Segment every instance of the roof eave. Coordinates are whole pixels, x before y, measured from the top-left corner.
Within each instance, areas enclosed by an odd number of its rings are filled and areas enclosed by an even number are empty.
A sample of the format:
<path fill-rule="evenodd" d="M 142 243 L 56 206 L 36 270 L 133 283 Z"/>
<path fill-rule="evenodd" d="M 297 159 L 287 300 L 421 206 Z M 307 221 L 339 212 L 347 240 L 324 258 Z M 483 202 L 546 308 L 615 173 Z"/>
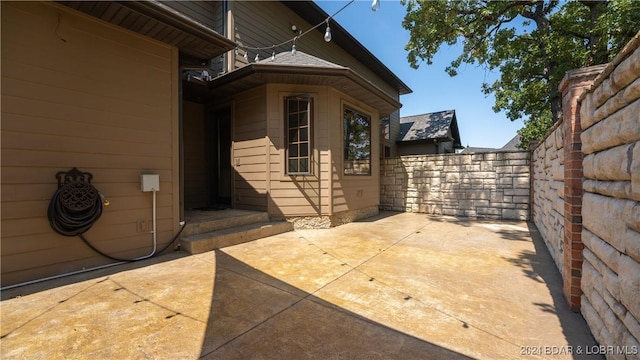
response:
<path fill-rule="evenodd" d="M 331 24 L 331 31 L 333 35 L 332 41 L 344 49 L 348 49 L 350 54 L 378 74 L 383 73 L 382 78 L 390 84 L 395 85 L 400 95 L 408 94 L 413 92 L 410 88 L 373 54 L 338 23 L 334 20 Z M 281 1 L 288 7 L 307 21 L 312 24 L 319 23 L 325 20 L 329 15 L 312 1 Z M 317 30 L 323 32 L 324 28 L 319 27 Z"/>
<path fill-rule="evenodd" d="M 326 67 L 285 65 L 262 63 L 252 63 L 214 79 L 209 83 L 209 87 L 213 89 L 229 84 L 234 83 L 242 79 L 253 75 L 264 74 L 306 75 L 315 76 L 340 77 L 344 77 L 348 79 L 385 102 L 396 110 L 401 108 L 402 104 L 388 95 L 374 84 L 364 78 L 360 75 L 349 68 L 345 67 Z"/>

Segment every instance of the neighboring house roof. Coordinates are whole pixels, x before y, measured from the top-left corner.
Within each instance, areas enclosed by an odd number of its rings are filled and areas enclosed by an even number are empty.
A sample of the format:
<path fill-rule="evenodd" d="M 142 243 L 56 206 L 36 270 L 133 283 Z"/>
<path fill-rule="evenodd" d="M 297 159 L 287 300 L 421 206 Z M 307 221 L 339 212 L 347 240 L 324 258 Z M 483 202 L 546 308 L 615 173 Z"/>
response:
<path fill-rule="evenodd" d="M 340 91 L 347 92 L 351 96 L 372 106 L 384 115 L 389 114 L 403 106 L 397 100 L 351 69 L 299 51 L 294 55 L 287 51 L 275 55 L 275 59 L 267 58 L 254 63 L 250 63 L 218 77 L 209 82 L 210 91 L 208 96 L 219 97 L 228 96 L 257 86 L 269 83 L 277 83 L 332 86 Z"/>
<path fill-rule="evenodd" d="M 413 91 L 403 82 L 389 69 L 365 47 L 338 23 L 333 19 L 331 22 L 332 41 L 347 51 L 356 59 L 372 70 L 381 78 L 396 88 L 400 95 L 411 93 Z M 311 24 L 318 24 L 323 22 L 330 16 L 313 1 L 283 1 L 283 4 L 291 9 Z M 326 27 L 320 26 L 316 30 L 324 33 Z"/>
<path fill-rule="evenodd" d="M 407 142 L 424 141 L 428 142 L 445 141 L 454 141 L 454 148 L 462 148 L 456 117 L 455 110 L 446 110 L 444 111 L 436 112 L 410 116 L 400 118 L 400 133 L 398 143 Z"/>
<path fill-rule="evenodd" d="M 466 154 L 473 153 L 497 152 L 514 151 L 521 151 L 518 147 L 521 141 L 520 139 L 520 135 L 517 135 L 513 138 L 502 147 L 500 148 L 493 148 L 471 147 L 467 146 L 467 147 L 463 149 L 460 153 Z"/>
<path fill-rule="evenodd" d="M 478 153 L 482 153 L 496 151 L 496 149 L 494 148 L 473 147 L 471 147 L 467 146 L 459 153 L 463 154 Z"/>
<path fill-rule="evenodd" d="M 498 150 L 505 151 L 514 151 L 521 150 L 521 149 L 517 147 L 520 145 L 521 141 L 520 135 L 516 135 L 506 144 L 501 148 Z"/>
<path fill-rule="evenodd" d="M 128 29 L 179 48 L 181 52 L 199 60 L 207 61 L 236 47 L 235 43 L 212 29 L 157 1 L 124 1 L 120 2 L 110 1 L 99 2 L 91 1 L 59 1 L 61 4 L 124 28 Z"/>

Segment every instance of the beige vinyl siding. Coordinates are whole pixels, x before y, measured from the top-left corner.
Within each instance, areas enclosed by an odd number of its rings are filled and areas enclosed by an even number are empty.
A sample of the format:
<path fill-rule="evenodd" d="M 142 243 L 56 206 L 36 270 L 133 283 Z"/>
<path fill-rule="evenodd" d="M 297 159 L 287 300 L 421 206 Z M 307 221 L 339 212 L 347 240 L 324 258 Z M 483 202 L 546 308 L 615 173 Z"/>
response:
<path fill-rule="evenodd" d="M 185 209 L 204 207 L 208 205 L 208 199 L 205 194 L 209 194 L 208 185 L 208 170 L 207 163 L 206 130 L 204 112 L 204 105 L 187 101 L 183 101 L 183 142 L 190 145 L 184 147 L 183 162 L 184 160 L 184 205 Z"/>
<path fill-rule="evenodd" d="M 217 15 L 217 8 L 222 6 L 222 1 L 159 1 L 164 5 L 171 8 L 184 15 L 204 25 L 221 33 L 216 26 L 219 26 Z"/>
<path fill-rule="evenodd" d="M 110 202 L 100 219 L 86 235 L 97 247 L 113 255 L 127 257 L 146 255 L 151 249 L 151 233 L 139 229 L 138 222 L 152 220 L 151 194 L 140 192 L 140 173 L 159 173 L 161 181 L 158 195 L 158 240 L 160 245 L 167 243 L 178 228 L 177 85 L 178 53 L 176 49 L 51 3 L 19 2 L 2 2 L 2 39 L 1 43 L 2 109 L 1 137 L 2 283 L 6 285 L 112 262 L 97 255 L 76 237 L 62 237 L 50 228 L 47 217 L 49 200 L 57 188 L 56 172 L 76 168 L 93 174 L 93 183 Z"/>
<path fill-rule="evenodd" d="M 269 1 L 234 1 L 229 3 L 229 10 L 233 13 L 235 36 L 235 41 L 245 46 L 260 47 L 268 47 L 291 39 L 295 36 L 290 27 L 295 24 L 298 28 L 304 31 L 316 25 L 307 23 L 300 17 L 287 7 L 279 2 Z M 321 31 L 312 31 L 296 42 L 296 49 L 340 65 L 348 67 L 367 79 L 394 98 L 398 98 L 398 90 L 389 85 L 356 59 L 346 50 L 341 48 L 333 42 L 325 42 Z M 236 67 L 243 66 L 245 62 L 242 50 L 237 57 Z M 260 51 L 260 58 L 265 59 L 272 55 L 272 49 Z M 291 50 L 291 42 L 276 49 L 276 53 Z M 253 62 L 256 54 L 254 50 L 249 50 L 249 61 Z"/>
<path fill-rule="evenodd" d="M 379 152 L 380 148 L 379 115 L 377 111 L 354 99 L 331 88 L 330 93 L 330 103 L 334 105 L 330 109 L 330 118 L 335 120 L 330 123 L 330 134 L 332 153 L 332 162 L 334 166 L 334 171 L 332 175 L 333 213 L 355 210 L 379 205 Z M 371 176 L 353 176 L 343 175 L 343 110 L 344 106 L 354 109 L 371 116 L 372 129 L 371 134 Z"/>
<path fill-rule="evenodd" d="M 267 116 L 266 103 L 266 87 L 262 86 L 235 96 L 233 107 L 233 123 L 232 138 L 233 142 L 232 163 L 234 174 L 234 195 L 233 204 L 235 208 L 260 211 L 267 211 L 267 157 L 266 120 Z"/>
<path fill-rule="evenodd" d="M 330 205 L 330 189 L 329 142 L 328 133 L 329 125 L 327 96 L 329 88 L 318 86 L 303 86 L 281 85 L 274 84 L 267 87 L 267 105 L 269 110 L 268 129 L 268 136 L 270 141 L 269 152 L 269 213 L 273 216 L 308 216 L 329 215 L 331 210 Z M 285 118 L 284 99 L 288 96 L 294 96 L 302 93 L 309 94 L 313 99 L 312 158 L 312 176 L 289 176 L 285 174 Z"/>

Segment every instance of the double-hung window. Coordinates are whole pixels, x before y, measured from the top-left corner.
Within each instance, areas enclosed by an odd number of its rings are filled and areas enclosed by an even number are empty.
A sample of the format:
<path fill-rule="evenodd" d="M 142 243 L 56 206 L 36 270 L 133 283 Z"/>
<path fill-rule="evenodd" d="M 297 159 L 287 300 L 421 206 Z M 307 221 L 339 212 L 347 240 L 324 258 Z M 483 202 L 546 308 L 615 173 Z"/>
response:
<path fill-rule="evenodd" d="M 286 173 L 289 175 L 308 175 L 312 173 L 311 166 L 312 140 L 312 125 L 313 103 L 312 98 L 296 96 L 285 98 L 286 126 L 285 124 L 286 132 Z"/>

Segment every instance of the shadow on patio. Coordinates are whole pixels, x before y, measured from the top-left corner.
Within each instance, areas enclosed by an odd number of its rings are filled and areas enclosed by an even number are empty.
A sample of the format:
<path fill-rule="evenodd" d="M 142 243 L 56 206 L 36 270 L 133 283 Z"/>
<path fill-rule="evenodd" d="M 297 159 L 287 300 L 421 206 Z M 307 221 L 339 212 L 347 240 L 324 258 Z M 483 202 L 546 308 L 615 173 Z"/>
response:
<path fill-rule="evenodd" d="M 540 357 L 545 359 L 544 346 L 556 349 L 595 345 L 582 317 L 562 306 L 560 279 L 546 250 L 522 232 L 530 232 L 525 222 L 464 222 L 406 213 L 384 213 L 372 219 L 325 230 L 300 230 L 194 256 L 174 254 L 148 261 L 10 290 L 2 294 L 1 358 L 28 358 L 67 359 L 71 358 L 244 359 L 334 358 L 439 359 L 461 358 L 512 359 L 528 355 L 526 349 L 540 349 Z M 555 358 L 573 358 L 569 353 Z"/>

